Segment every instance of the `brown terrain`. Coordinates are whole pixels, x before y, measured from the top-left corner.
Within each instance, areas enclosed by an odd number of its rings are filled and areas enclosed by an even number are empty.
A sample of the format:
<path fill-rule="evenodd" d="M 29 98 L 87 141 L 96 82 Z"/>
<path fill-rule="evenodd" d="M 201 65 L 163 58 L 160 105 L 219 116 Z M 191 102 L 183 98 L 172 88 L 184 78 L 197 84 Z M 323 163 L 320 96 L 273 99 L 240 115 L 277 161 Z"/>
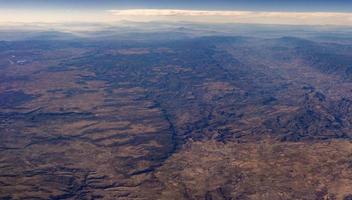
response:
<path fill-rule="evenodd" d="M 133 42 L 127 45 L 117 41 L 98 42 L 36 41 L 0 42 L 0 199 L 163 199 L 208 200 L 233 199 L 274 200 L 278 199 L 333 200 L 352 200 L 352 78 L 352 46 L 287 37 L 271 39 L 232 37 L 202 37 L 192 39 L 155 43 Z"/>

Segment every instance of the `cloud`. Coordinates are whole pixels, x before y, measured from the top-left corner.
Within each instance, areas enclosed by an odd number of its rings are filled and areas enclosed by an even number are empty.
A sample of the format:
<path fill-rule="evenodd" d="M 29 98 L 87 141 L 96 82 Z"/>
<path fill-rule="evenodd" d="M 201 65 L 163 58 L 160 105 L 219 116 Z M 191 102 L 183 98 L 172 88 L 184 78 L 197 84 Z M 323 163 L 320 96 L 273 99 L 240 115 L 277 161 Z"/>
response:
<path fill-rule="evenodd" d="M 12 24 L 13 22 L 34 23 L 59 23 L 63 22 L 114 23 L 122 20 L 139 21 L 164 21 L 168 22 L 177 21 L 183 21 L 213 23 L 245 23 L 268 24 L 308 25 L 339 25 L 352 26 L 352 13 L 326 12 L 272 12 L 250 11 L 222 11 L 190 10 L 168 9 L 137 9 L 115 10 L 110 10 L 106 11 L 102 10 L 91 11 L 79 10 L 38 10 L 2 9 L 0 8 L 1 17 L 0 18 L 0 24 Z"/>
<path fill-rule="evenodd" d="M 311 25 L 345 25 L 352 26 L 352 13 L 326 12 L 271 12 L 249 11 L 216 11 L 194 10 L 157 9 L 128 9 L 126 10 L 107 10 L 110 14 L 121 19 L 140 20 L 145 21 L 158 19 L 169 20 L 183 20 L 192 21 L 215 22 L 222 22 L 226 23 L 230 22 L 239 23 L 249 23 L 272 24 Z"/>
<path fill-rule="evenodd" d="M 161 9 L 130 9 L 126 10 L 109 10 L 108 12 L 118 16 L 237 16 L 254 13 L 253 12 L 247 11 L 212 11 L 192 10 L 181 10 Z"/>

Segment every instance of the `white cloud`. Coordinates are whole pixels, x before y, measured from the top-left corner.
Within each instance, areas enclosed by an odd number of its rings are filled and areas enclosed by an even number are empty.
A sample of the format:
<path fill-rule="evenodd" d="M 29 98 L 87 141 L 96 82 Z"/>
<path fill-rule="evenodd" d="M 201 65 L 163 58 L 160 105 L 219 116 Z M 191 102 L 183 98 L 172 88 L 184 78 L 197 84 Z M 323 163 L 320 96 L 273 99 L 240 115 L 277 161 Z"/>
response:
<path fill-rule="evenodd" d="M 249 11 L 215 11 L 193 10 L 156 9 L 129 9 L 125 10 L 108 10 L 108 12 L 119 19 L 139 20 L 144 21 L 159 19 L 164 20 L 183 20 L 192 21 L 215 22 L 221 22 L 250 23 L 275 24 L 320 25 L 345 25 L 352 26 L 352 13 L 324 12 L 271 12 Z"/>
<path fill-rule="evenodd" d="M 109 12 L 115 15 L 120 16 L 239 16 L 252 13 L 254 12 L 246 11 L 212 11 L 192 10 L 182 10 L 162 9 L 130 9 L 128 10 L 109 10 Z"/>
<path fill-rule="evenodd" d="M 352 26 L 352 13 L 324 12 L 271 12 L 249 11 L 216 11 L 194 10 L 157 9 L 132 9 L 122 10 L 94 11 L 72 10 L 68 11 L 56 10 L 19 10 L 21 9 L 9 10 L 0 8 L 0 24 L 10 24 L 14 22 L 33 23 L 79 22 L 113 23 L 123 20 L 140 21 L 151 21 L 156 20 L 167 21 L 184 21 L 199 22 L 222 23 L 247 23 L 270 24 L 309 25 L 345 25 Z"/>

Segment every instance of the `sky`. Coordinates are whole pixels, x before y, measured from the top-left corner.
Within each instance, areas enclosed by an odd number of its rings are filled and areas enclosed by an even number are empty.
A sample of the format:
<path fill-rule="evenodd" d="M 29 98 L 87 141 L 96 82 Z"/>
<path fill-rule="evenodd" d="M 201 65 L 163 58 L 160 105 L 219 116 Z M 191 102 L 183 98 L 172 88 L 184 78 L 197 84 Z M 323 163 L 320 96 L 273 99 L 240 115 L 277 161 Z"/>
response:
<path fill-rule="evenodd" d="M 44 23 L 79 22 L 86 22 L 111 23 L 123 20 L 138 21 L 186 21 L 220 23 L 247 23 L 270 24 L 319 25 L 343 25 L 352 26 L 352 0 L 0 0 L 0 24 L 19 23 Z"/>

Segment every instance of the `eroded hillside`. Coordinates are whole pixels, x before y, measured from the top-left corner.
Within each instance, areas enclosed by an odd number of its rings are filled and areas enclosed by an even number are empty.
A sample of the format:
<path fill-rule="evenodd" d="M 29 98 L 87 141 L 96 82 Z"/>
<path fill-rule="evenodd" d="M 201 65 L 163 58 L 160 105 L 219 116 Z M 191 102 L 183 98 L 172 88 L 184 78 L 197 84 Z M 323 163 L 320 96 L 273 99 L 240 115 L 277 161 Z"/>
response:
<path fill-rule="evenodd" d="M 352 198 L 352 131 L 351 64 L 351 46 L 334 43 L 328 43 L 288 37 L 265 39 L 241 37 L 202 37 L 198 38 L 156 42 L 84 41 L 22 41 L 1 43 L 0 62 L 0 199 L 271 199 L 340 199 L 347 200 Z"/>

